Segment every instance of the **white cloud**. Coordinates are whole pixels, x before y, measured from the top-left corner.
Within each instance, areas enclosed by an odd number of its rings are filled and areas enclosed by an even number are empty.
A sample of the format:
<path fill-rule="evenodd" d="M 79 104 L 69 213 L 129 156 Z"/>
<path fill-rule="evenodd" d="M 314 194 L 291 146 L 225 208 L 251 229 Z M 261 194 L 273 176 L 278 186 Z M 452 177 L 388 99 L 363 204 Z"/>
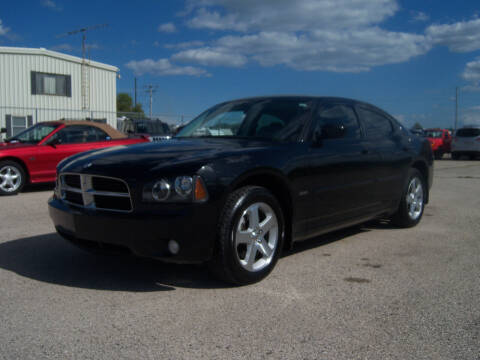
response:
<path fill-rule="evenodd" d="M 58 5 L 52 0 L 44 0 L 41 2 L 42 6 L 43 6 L 52 10 L 57 11 L 62 11 L 63 9 L 62 7 Z"/>
<path fill-rule="evenodd" d="M 0 36 L 3 36 L 6 35 L 9 31 L 11 29 L 3 25 L 3 23 L 1 19 L 0 20 Z"/>
<path fill-rule="evenodd" d="M 452 24 L 436 25 L 431 25 L 426 29 L 426 33 L 433 44 L 447 46 L 452 52 L 468 52 L 478 50 L 480 49 L 480 19 L 476 18 L 468 21 L 463 21 Z"/>
<path fill-rule="evenodd" d="M 424 22 L 429 20 L 430 18 L 430 16 L 423 12 L 419 11 L 411 11 L 412 21 L 419 22 Z"/>
<path fill-rule="evenodd" d="M 480 125 L 480 106 L 472 106 L 474 107 L 467 108 L 464 110 L 460 116 L 460 120 L 463 124 L 464 125 Z"/>
<path fill-rule="evenodd" d="M 195 62 L 204 65 L 241 66 L 245 64 L 249 58 L 264 66 L 284 65 L 298 70 L 315 71 L 355 72 L 368 71 L 372 66 L 402 62 L 428 51 L 429 47 L 425 44 L 423 36 L 410 34 L 389 32 L 376 28 L 371 28 L 354 32 L 316 31 L 309 34 L 298 35 L 293 33 L 271 32 L 262 32 L 253 35 L 233 36 L 220 37 L 213 48 L 207 47 L 188 50 L 173 55 L 173 59 Z"/>
<path fill-rule="evenodd" d="M 160 32 L 169 33 L 173 33 L 177 31 L 175 24 L 174 24 L 170 22 L 169 23 L 165 23 L 158 26 L 158 31 Z"/>
<path fill-rule="evenodd" d="M 467 63 L 464 71 L 462 75 L 462 77 L 466 80 L 470 82 L 478 83 L 480 80 L 480 58 L 475 60 Z"/>
<path fill-rule="evenodd" d="M 194 62 L 206 66 L 217 66 L 238 67 L 242 66 L 247 62 L 247 58 L 245 56 L 237 54 L 232 54 L 227 52 L 222 48 L 212 48 L 204 47 L 206 48 L 193 49 L 182 51 L 172 56 L 172 59 L 184 62 Z"/>
<path fill-rule="evenodd" d="M 395 14 L 399 7 L 396 0 L 299 0 L 295 1 L 287 0 L 190 0 L 187 4 L 187 24 L 194 28 L 223 31 L 231 31 L 239 33 L 221 37 L 208 44 L 174 54 L 173 59 L 205 65 L 240 66 L 249 61 L 254 61 L 263 66 L 283 65 L 297 70 L 318 71 L 355 72 L 367 71 L 374 66 L 403 62 L 429 51 L 430 45 L 424 35 L 385 31 L 377 25 Z"/>
<path fill-rule="evenodd" d="M 160 59 L 156 61 L 151 59 L 146 59 L 139 61 L 131 61 L 126 64 L 126 67 L 132 70 L 136 75 L 140 76 L 144 74 L 149 74 L 158 76 L 177 75 L 204 76 L 209 76 L 209 74 L 203 69 L 198 68 L 190 66 L 178 66 L 173 64 L 167 59 Z"/>
<path fill-rule="evenodd" d="M 164 47 L 170 49 L 185 49 L 195 47 L 199 47 L 204 45 L 205 43 L 202 41 L 187 41 L 189 42 L 184 42 L 173 44 L 165 44 Z"/>
<path fill-rule="evenodd" d="M 399 8 L 396 0 L 299 0 L 295 1 L 287 0 L 189 0 L 187 7 L 194 13 L 188 23 L 191 27 L 218 30 L 231 30 L 249 32 L 261 30 L 266 31 L 309 31 L 313 29 L 352 28 L 378 23 L 393 15 Z"/>

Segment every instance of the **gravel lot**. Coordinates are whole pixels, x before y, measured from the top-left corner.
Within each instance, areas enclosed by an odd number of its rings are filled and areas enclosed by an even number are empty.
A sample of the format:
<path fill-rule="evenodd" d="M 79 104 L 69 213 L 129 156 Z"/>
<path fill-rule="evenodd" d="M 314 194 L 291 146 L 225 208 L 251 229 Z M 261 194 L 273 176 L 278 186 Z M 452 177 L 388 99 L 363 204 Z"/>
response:
<path fill-rule="evenodd" d="M 57 236 L 48 216 L 46 202 L 51 193 L 51 187 L 37 187 L 17 196 L 0 198 L 0 359 L 242 359 L 480 359 L 480 161 L 436 161 L 434 185 L 422 222 L 414 229 L 402 230 L 379 224 L 353 228 L 297 244 L 292 252 L 285 254 L 272 274 L 263 282 L 247 287 L 231 288 L 210 278 L 206 270 L 201 266 L 170 265 L 144 259 L 92 256 L 74 248 Z"/>

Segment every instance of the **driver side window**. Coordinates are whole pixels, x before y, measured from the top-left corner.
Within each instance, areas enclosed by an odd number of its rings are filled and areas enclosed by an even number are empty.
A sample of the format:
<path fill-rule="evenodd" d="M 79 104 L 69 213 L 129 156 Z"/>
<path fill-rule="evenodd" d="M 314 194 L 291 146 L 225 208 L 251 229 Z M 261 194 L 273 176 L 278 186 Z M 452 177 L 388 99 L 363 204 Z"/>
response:
<path fill-rule="evenodd" d="M 354 111 L 350 106 L 343 104 L 328 104 L 320 107 L 315 118 L 313 131 L 311 135 L 313 140 L 314 134 L 322 134 L 322 129 L 326 126 L 342 126 L 344 131 L 342 138 L 345 139 L 361 139 L 361 133 L 358 121 Z"/>
<path fill-rule="evenodd" d="M 57 138 L 60 144 L 68 144 L 85 143 L 106 140 L 108 137 L 104 132 L 91 126 L 77 125 L 70 125 L 72 126 L 67 126 L 52 136 L 52 141 L 55 137 L 55 141 Z"/>

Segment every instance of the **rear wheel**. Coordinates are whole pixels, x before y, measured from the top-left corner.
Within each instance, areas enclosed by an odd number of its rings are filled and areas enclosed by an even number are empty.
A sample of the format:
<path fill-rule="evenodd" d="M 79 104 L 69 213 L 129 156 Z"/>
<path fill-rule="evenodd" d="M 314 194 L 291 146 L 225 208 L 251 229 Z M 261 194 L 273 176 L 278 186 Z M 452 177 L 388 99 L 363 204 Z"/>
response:
<path fill-rule="evenodd" d="M 25 173 L 21 165 L 16 162 L 12 161 L 0 161 L 0 195 L 14 195 L 18 193 L 23 187 L 25 183 L 26 177 Z"/>
<path fill-rule="evenodd" d="M 406 228 L 415 226 L 419 223 L 422 217 L 424 209 L 426 196 L 426 186 L 425 180 L 420 172 L 415 168 L 410 169 L 398 210 L 392 217 L 392 222 L 397 226 Z"/>
<path fill-rule="evenodd" d="M 282 210 L 276 198 L 265 188 L 254 186 L 247 186 L 237 190 L 230 195 L 227 200 L 219 222 L 218 238 L 214 256 L 209 265 L 210 269 L 215 276 L 225 281 L 239 285 L 243 285 L 259 281 L 267 276 L 273 269 L 283 248 L 284 234 L 284 220 Z"/>
<path fill-rule="evenodd" d="M 451 156 L 453 160 L 457 160 L 461 157 L 460 156 L 457 152 L 453 152 L 452 151 Z"/>
<path fill-rule="evenodd" d="M 436 160 L 438 160 L 442 159 L 443 155 L 443 152 L 440 150 L 436 151 L 435 150 L 434 156 Z"/>

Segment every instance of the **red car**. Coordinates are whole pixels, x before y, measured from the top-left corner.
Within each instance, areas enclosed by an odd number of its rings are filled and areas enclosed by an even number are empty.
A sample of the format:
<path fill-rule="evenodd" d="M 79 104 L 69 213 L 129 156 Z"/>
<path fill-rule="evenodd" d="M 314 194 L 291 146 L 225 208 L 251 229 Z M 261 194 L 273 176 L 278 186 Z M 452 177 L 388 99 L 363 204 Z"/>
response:
<path fill-rule="evenodd" d="M 122 145 L 127 145 L 149 141 L 145 137 L 131 138 L 107 125 L 88 121 L 54 121 L 39 123 L 12 137 L 0 144 L 0 195 L 12 195 L 18 193 L 26 183 L 55 182 L 56 172 L 56 166 L 62 159 L 77 153 L 94 149 Z"/>
<path fill-rule="evenodd" d="M 431 145 L 432 150 L 436 159 L 441 159 L 445 153 L 451 153 L 451 148 L 452 136 L 450 130 L 436 128 L 434 129 L 425 129 L 425 135 L 428 139 Z"/>

